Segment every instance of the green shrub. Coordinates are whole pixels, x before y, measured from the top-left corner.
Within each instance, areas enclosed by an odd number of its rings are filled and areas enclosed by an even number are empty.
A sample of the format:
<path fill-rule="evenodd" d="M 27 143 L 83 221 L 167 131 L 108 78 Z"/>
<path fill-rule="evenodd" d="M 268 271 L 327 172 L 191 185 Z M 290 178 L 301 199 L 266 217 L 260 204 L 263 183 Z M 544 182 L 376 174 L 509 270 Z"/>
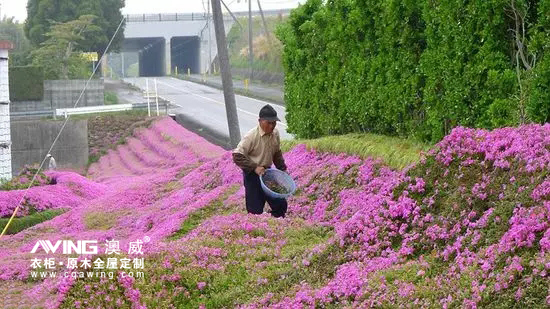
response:
<path fill-rule="evenodd" d="M 511 2 L 504 0 L 478 1 L 431 1 L 353 0 L 333 1 L 309 0 L 303 5 L 292 11 L 288 20 L 278 28 L 277 35 L 283 43 L 283 64 L 285 71 L 285 100 L 287 107 L 288 130 L 301 138 L 307 138 L 355 132 L 365 132 L 414 137 L 426 141 L 437 141 L 457 126 L 477 127 L 490 129 L 530 121 L 544 123 L 550 119 L 550 60 L 548 56 L 550 21 L 547 13 L 550 7 L 547 1 L 514 1 L 515 13 L 525 15 L 525 62 L 515 55 L 518 49 L 514 35 L 515 23 Z"/>
<path fill-rule="evenodd" d="M 44 79 L 44 73 L 42 67 L 30 66 L 9 67 L 9 79 L 10 97 L 10 101 L 15 102 L 19 101 L 42 100 L 44 92 L 44 87 L 43 83 Z"/>
<path fill-rule="evenodd" d="M 105 105 L 110 105 L 117 104 L 119 103 L 117 94 L 113 92 L 106 91 L 104 94 L 104 99 Z"/>

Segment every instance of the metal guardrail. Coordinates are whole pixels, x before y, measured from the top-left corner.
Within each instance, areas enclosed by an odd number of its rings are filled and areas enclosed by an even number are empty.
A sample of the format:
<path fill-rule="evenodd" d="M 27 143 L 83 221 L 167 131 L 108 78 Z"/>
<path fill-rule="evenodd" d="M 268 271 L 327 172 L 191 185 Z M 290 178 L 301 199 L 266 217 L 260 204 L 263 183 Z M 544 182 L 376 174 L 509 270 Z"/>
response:
<path fill-rule="evenodd" d="M 93 113 L 110 112 L 132 110 L 132 104 L 113 104 L 115 105 L 95 106 L 83 107 L 71 108 L 67 108 L 55 109 L 55 116 L 63 116 L 67 117 L 69 115 L 86 114 Z"/>
<path fill-rule="evenodd" d="M 143 109 L 147 109 L 147 103 L 133 103 L 131 104 L 119 104 L 99 106 L 93 106 L 76 108 L 72 108 L 49 110 L 28 111 L 20 112 L 10 112 L 10 116 L 17 117 L 40 116 L 60 116 L 95 113 L 110 112 L 124 111 L 128 110 Z M 167 111 L 171 104 L 167 101 L 159 101 L 159 110 Z M 152 112 L 156 111 L 156 103 L 151 103 L 150 106 Z"/>
<path fill-rule="evenodd" d="M 129 14 L 125 15 L 127 23 L 142 22 L 153 22 L 176 21 L 203 21 L 207 20 L 207 14 L 203 12 L 204 13 L 169 13 L 147 14 Z M 264 15 L 268 15 L 270 16 L 282 14 L 286 14 L 290 13 L 291 9 L 284 9 L 282 10 L 264 10 Z M 234 15 L 238 17 L 247 17 L 249 12 L 234 12 Z M 228 14 L 224 14 L 224 20 L 232 20 L 232 17 Z M 258 11 L 254 11 L 252 13 L 255 17 L 261 13 Z"/>
<path fill-rule="evenodd" d="M 53 115 L 53 110 L 36 110 L 34 111 L 13 112 L 10 112 L 10 117 L 15 117 L 34 116 L 49 116 Z"/>
<path fill-rule="evenodd" d="M 87 114 L 94 113 L 111 112 L 124 111 L 136 109 L 147 109 L 149 105 L 146 103 L 134 103 L 130 104 L 117 104 L 101 106 L 92 106 L 75 108 L 55 109 L 55 116 L 63 116 L 67 117 L 68 115 Z M 170 104 L 169 102 L 159 102 L 158 106 L 159 110 L 163 109 L 167 110 Z M 156 111 L 156 103 L 150 103 L 149 107 L 152 111 Z"/>

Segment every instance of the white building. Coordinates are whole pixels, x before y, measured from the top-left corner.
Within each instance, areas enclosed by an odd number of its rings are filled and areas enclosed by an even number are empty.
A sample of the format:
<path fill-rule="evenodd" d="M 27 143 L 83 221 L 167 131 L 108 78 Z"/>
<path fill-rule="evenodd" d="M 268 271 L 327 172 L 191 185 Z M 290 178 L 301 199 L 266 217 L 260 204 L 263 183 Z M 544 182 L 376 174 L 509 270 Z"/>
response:
<path fill-rule="evenodd" d="M 13 48 L 13 44 L 9 41 L 4 41 L 0 40 L 0 179 L 5 179 L 10 180 L 12 176 L 11 169 L 11 146 L 10 125 L 9 102 L 10 104 L 9 88 L 8 55 L 8 51 Z"/>

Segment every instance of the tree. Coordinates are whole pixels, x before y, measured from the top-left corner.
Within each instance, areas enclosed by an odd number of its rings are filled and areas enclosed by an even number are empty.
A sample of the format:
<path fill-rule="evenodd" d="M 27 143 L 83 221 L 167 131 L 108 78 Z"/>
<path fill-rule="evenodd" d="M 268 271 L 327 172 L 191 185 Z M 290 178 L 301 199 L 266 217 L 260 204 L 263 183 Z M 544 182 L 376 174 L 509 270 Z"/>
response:
<path fill-rule="evenodd" d="M 32 51 L 33 64 L 44 68 L 46 79 L 57 79 L 80 78 L 85 77 L 87 71 L 85 68 L 86 62 L 81 55 L 82 47 L 85 43 L 86 38 L 90 33 L 94 33 L 98 31 L 98 27 L 94 23 L 95 16 L 91 15 L 82 15 L 78 19 L 64 23 L 58 23 L 51 26 L 51 30 L 44 36 L 48 39 L 41 44 L 41 47 Z"/>
<path fill-rule="evenodd" d="M 10 65 L 14 66 L 18 66 L 27 65 L 29 61 L 27 57 L 30 51 L 30 43 L 25 36 L 23 29 L 23 24 L 19 24 L 18 22 L 14 22 L 14 18 L 13 17 L 9 18 L 5 18 L 0 21 L 0 40 L 8 40 L 14 43 L 15 47 L 13 51 L 10 51 Z"/>
<path fill-rule="evenodd" d="M 92 15 L 96 16 L 93 24 L 97 26 L 94 31 L 88 31 L 84 36 L 84 40 L 80 45 L 84 51 L 95 51 L 102 55 L 110 39 L 114 34 L 122 19 L 122 15 L 120 10 L 124 5 L 124 0 L 89 0 L 85 1 L 75 0 L 29 0 L 27 6 L 28 17 L 25 27 L 25 33 L 33 45 L 37 48 L 42 43 L 48 39 L 47 34 L 55 23 L 65 23 L 77 19 L 83 15 Z M 123 25 L 117 34 L 110 48 L 113 52 L 119 50 L 123 39 Z"/>
<path fill-rule="evenodd" d="M 550 42 L 550 38 L 547 33 L 550 21 L 546 13 L 550 5 L 548 1 L 531 1 L 511 0 L 506 12 L 513 22 L 509 30 L 512 34 L 513 42 L 513 58 L 515 65 L 519 88 L 519 94 L 513 98 L 518 101 L 519 124 L 523 124 L 530 121 L 545 123 L 550 120 L 550 97 L 548 93 L 550 76 L 549 55 L 545 54 Z"/>

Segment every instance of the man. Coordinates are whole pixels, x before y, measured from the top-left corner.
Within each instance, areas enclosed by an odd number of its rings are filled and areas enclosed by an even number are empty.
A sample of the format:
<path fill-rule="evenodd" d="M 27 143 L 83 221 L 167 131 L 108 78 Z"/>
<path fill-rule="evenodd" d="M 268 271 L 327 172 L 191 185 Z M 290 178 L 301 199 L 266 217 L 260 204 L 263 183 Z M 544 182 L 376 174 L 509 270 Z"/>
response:
<path fill-rule="evenodd" d="M 48 159 L 49 157 L 49 162 L 48 169 L 51 170 L 55 170 L 57 167 L 56 162 L 54 158 L 51 154 L 48 153 L 47 156 Z"/>
<path fill-rule="evenodd" d="M 242 139 L 232 154 L 234 163 L 243 170 L 246 201 L 246 208 L 248 213 L 257 214 L 262 214 L 266 200 L 272 209 L 271 215 L 275 217 L 284 217 L 287 210 L 287 203 L 286 199 L 275 199 L 265 195 L 261 187 L 260 176 L 274 163 L 279 170 L 285 171 L 287 170 L 280 146 L 280 138 L 278 130 L 275 127 L 277 121 L 280 121 L 274 108 L 268 104 L 261 108 L 259 115 L 258 126 L 249 131 Z"/>

